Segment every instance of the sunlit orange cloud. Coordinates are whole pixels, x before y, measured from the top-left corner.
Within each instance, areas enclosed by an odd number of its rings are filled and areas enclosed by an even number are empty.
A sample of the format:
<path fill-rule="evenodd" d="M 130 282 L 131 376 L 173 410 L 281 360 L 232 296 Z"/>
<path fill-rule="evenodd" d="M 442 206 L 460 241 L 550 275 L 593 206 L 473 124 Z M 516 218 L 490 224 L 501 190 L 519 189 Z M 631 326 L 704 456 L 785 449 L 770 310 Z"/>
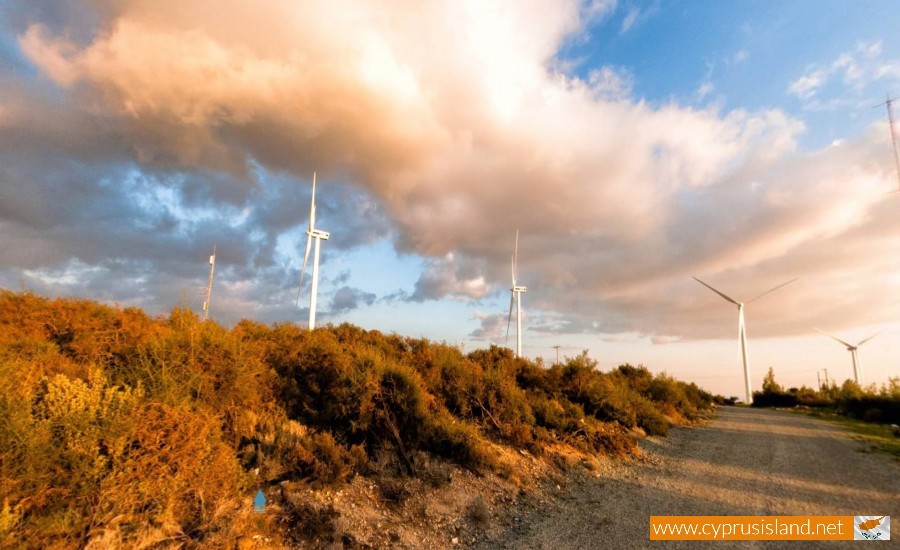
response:
<path fill-rule="evenodd" d="M 819 326 L 874 321 L 859 305 L 897 291 L 897 280 L 873 274 L 884 267 L 880 250 L 850 251 L 846 262 L 834 263 L 834 252 L 881 233 L 893 215 L 883 205 L 892 181 L 890 158 L 880 146 L 886 130 L 880 125 L 839 145 L 810 153 L 797 150 L 804 123 L 776 109 L 755 111 L 688 108 L 678 104 L 651 105 L 608 90 L 611 79 L 582 79 L 559 71 L 554 58 L 564 40 L 582 31 L 586 17 L 604 13 L 599 2 L 586 7 L 578 2 L 238 2 L 113 1 L 93 3 L 99 23 L 89 40 L 70 40 L 64 28 L 34 22 L 18 39 L 30 61 L 83 111 L 118 123 L 137 160 L 148 165 L 228 172 L 252 182 L 252 163 L 306 178 L 312 171 L 350 179 L 384 204 L 397 230 L 397 247 L 437 259 L 421 282 L 446 281 L 428 299 L 447 295 L 486 296 L 489 284 L 506 284 L 510 236 L 521 230 L 520 269 L 530 286 L 529 307 L 586 319 L 603 317 L 606 329 L 691 338 L 732 335 L 731 324 L 712 323 L 698 306 L 717 299 L 686 283 L 695 274 L 752 293 L 796 276 L 818 281 L 868 280 L 870 285 L 817 311 Z M 796 321 L 753 327 L 756 336 L 806 330 L 811 319 L 799 307 L 827 289 L 797 285 L 791 297 L 761 305 L 769 317 Z M 895 300 L 876 315 L 895 319 L 900 309 Z M 841 277 L 821 277 L 821 270 L 838 270 Z M 882 237 L 895 251 L 900 239 Z"/>

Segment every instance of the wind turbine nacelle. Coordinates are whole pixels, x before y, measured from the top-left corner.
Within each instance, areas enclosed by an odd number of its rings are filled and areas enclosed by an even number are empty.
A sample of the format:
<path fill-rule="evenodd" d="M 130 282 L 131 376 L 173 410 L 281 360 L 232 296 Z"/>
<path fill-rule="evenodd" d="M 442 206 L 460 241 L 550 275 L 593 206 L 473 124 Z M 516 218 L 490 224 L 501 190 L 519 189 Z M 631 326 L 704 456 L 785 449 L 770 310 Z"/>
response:
<path fill-rule="evenodd" d="M 307 234 L 312 237 L 323 240 L 328 240 L 330 235 L 329 232 L 317 229 L 311 231 L 307 231 Z"/>
<path fill-rule="evenodd" d="M 526 287 L 524 286 L 513 286 L 511 289 L 512 292 L 517 293 L 525 293 L 526 291 Z"/>

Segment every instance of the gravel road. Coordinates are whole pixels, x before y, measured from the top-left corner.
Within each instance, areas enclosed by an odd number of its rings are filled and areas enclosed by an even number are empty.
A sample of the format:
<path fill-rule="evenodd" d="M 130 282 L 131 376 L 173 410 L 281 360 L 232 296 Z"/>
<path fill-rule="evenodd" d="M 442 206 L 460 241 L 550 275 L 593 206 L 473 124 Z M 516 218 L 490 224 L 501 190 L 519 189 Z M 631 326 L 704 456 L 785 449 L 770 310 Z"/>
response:
<path fill-rule="evenodd" d="M 883 454 L 862 452 L 862 446 L 840 427 L 802 415 L 768 410 L 722 407 L 715 420 L 705 427 L 673 430 L 668 438 L 650 438 L 641 444 L 648 456 L 645 460 L 613 465 L 598 478 L 586 476 L 568 482 L 553 500 L 540 503 L 523 502 L 504 526 L 497 526 L 479 543 L 478 548 L 580 549 L 661 548 L 831 548 L 857 544 L 853 541 L 830 542 L 778 541 L 649 541 L 649 515 L 891 515 L 891 546 L 900 546 L 900 463 Z"/>

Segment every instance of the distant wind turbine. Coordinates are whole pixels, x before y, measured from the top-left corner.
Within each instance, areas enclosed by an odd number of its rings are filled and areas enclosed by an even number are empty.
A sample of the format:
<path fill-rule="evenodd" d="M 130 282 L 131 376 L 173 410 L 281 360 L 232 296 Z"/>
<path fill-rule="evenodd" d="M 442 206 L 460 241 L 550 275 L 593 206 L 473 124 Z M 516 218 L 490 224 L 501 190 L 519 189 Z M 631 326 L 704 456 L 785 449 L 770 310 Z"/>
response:
<path fill-rule="evenodd" d="M 520 357 L 522 345 L 521 322 L 521 317 L 522 313 L 521 306 L 521 294 L 526 292 L 526 287 L 517 285 L 517 259 L 518 237 L 518 231 L 517 229 L 514 253 L 512 257 L 512 278 L 511 297 L 508 321 L 506 341 L 508 342 L 510 326 L 514 303 L 516 310 L 516 335 L 517 339 L 516 350 L 516 357 Z"/>
<path fill-rule="evenodd" d="M 209 316 L 210 303 L 214 272 L 216 253 L 216 246 L 214 245 L 213 251 L 209 261 L 210 268 L 207 288 L 205 294 L 205 300 L 203 306 L 204 316 L 204 320 L 207 320 Z"/>
<path fill-rule="evenodd" d="M 797 280 L 796 278 L 776 286 L 757 296 L 745 302 L 740 302 L 730 297 L 697 278 L 692 277 L 697 281 L 711 290 L 727 301 L 738 306 L 738 330 L 739 348 L 744 370 L 746 401 L 747 405 L 752 403 L 752 394 L 749 370 L 744 310 L 745 305 L 750 303 Z"/>
<path fill-rule="evenodd" d="M 858 356 L 857 348 L 877 336 L 877 333 L 861 341 L 855 345 L 853 345 L 845 341 L 823 331 L 818 329 L 815 329 L 820 333 L 829 337 L 846 346 L 847 350 L 851 352 L 854 376 L 855 381 L 857 385 L 862 385 L 862 380 L 861 365 Z"/>
<path fill-rule="evenodd" d="M 297 304 L 298 308 L 302 291 L 302 283 L 310 253 L 313 239 L 315 240 L 315 248 L 311 281 L 310 305 L 309 320 L 309 330 L 315 329 L 316 304 L 318 280 L 318 275 L 320 244 L 320 240 L 328 240 L 330 235 L 328 232 L 315 228 L 315 216 L 316 210 L 315 199 L 316 174 L 314 171 L 309 224 L 309 228 L 306 233 L 307 235 L 307 240 L 303 264 L 301 271 L 300 285 L 298 291 Z"/>

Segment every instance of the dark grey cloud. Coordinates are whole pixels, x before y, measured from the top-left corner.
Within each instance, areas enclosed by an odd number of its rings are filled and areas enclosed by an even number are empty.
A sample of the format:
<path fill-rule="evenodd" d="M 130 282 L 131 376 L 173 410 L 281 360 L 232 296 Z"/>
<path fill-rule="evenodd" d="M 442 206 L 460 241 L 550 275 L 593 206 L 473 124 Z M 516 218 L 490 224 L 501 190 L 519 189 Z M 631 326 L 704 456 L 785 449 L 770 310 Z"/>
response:
<path fill-rule="evenodd" d="M 336 290 L 330 302 L 329 311 L 330 315 L 340 315 L 359 308 L 365 305 L 372 305 L 376 299 L 376 294 L 365 292 L 359 289 L 344 286 Z"/>

